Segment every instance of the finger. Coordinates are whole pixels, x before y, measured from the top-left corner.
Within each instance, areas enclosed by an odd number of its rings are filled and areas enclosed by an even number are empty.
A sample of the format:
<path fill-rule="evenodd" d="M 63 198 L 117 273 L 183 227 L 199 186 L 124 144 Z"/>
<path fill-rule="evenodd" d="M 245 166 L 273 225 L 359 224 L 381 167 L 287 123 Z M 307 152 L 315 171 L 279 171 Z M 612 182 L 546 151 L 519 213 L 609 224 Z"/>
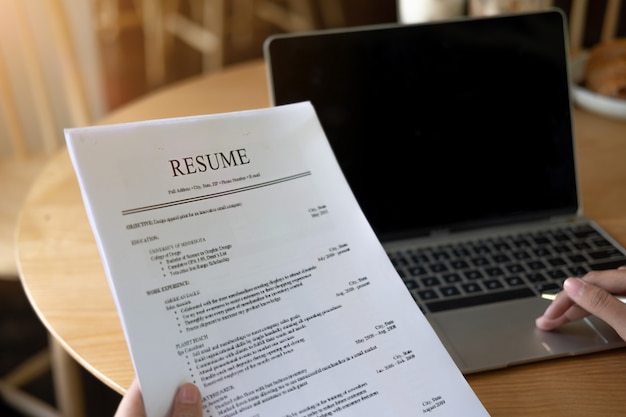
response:
<path fill-rule="evenodd" d="M 573 300 L 566 293 L 561 291 L 557 295 L 555 299 L 549 304 L 544 313 L 544 317 L 555 318 L 561 316 L 575 304 Z"/>
<path fill-rule="evenodd" d="M 555 300 L 547 307 L 543 315 L 537 318 L 535 323 L 537 328 L 544 330 L 552 330 L 572 321 L 578 320 L 590 314 L 576 305 L 572 299 L 568 296 L 566 292 L 562 292 L 557 295 Z"/>
<path fill-rule="evenodd" d="M 626 294 L 626 267 L 620 267 L 616 269 L 597 271 L 593 271 L 589 272 L 582 277 L 583 280 L 602 288 L 612 294 Z"/>
<path fill-rule="evenodd" d="M 544 330 L 552 330 L 557 328 L 565 324 L 575 321 L 579 320 L 591 314 L 575 304 L 563 314 L 559 316 L 553 318 L 546 316 L 541 316 L 536 319 L 535 323 L 537 328 Z"/>
<path fill-rule="evenodd" d="M 547 308 L 543 315 L 536 319 L 536 326 L 541 329 L 546 330 L 551 330 L 572 321 L 578 320 L 590 314 L 583 308 L 576 306 L 575 302 L 563 290 L 557 297 Z M 583 278 L 585 281 L 590 282 L 614 294 L 626 294 L 626 266 L 621 266 L 616 269 L 601 271 L 593 271 L 586 274 Z"/>
<path fill-rule="evenodd" d="M 606 290 L 582 279 L 568 278 L 564 284 L 564 290 L 571 299 L 582 308 L 603 320 L 616 330 L 620 337 L 626 340 L 626 322 L 623 317 L 626 317 L 626 306 L 618 300 L 610 293 Z"/>
<path fill-rule="evenodd" d="M 115 414 L 115 417 L 146 417 L 144 405 L 138 381 L 135 377 L 132 382 L 129 388 L 120 403 Z"/>
<path fill-rule="evenodd" d="M 171 417 L 202 417 L 202 404 L 200 392 L 194 384 L 190 383 L 186 383 L 180 387 L 176 395 L 173 406 Z"/>

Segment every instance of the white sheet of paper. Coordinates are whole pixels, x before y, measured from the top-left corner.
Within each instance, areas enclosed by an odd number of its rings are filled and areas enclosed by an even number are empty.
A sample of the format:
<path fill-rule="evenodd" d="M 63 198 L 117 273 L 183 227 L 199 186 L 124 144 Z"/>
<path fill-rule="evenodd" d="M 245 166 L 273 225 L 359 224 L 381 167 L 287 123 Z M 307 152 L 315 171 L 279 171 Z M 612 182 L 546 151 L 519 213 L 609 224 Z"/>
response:
<path fill-rule="evenodd" d="M 257 417 L 388 416 L 405 417 L 426 414 L 441 416 L 483 416 L 488 415 L 412 299 L 364 217 L 343 176 L 310 102 L 252 111 L 66 130 L 66 139 L 89 216 L 121 318 L 149 417 L 165 417 L 180 383 L 192 381 L 203 391 L 205 417 Z M 387 161 L 371 168 L 380 171 Z"/>

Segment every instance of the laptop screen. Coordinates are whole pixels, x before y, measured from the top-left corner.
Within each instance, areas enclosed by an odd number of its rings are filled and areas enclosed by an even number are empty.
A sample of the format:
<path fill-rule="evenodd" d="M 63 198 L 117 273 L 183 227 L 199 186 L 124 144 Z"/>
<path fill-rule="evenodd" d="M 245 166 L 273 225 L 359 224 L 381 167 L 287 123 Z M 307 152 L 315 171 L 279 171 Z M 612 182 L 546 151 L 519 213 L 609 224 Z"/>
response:
<path fill-rule="evenodd" d="M 511 219 L 535 219 L 539 216 L 573 214 L 578 207 L 571 122 L 567 61 L 563 15 L 555 10 L 548 12 L 410 25 L 385 25 L 272 37 L 265 43 L 274 105 L 308 100 L 312 102 L 342 169 L 366 216 L 380 239 L 397 238 L 438 229 L 467 228 L 501 223 Z"/>

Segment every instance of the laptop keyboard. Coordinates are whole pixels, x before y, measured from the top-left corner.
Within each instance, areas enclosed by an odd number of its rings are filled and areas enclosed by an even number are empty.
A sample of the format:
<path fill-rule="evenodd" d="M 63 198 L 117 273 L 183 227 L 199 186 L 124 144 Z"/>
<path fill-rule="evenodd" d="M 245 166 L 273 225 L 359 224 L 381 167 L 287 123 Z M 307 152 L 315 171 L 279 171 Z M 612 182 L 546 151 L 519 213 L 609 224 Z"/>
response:
<path fill-rule="evenodd" d="M 626 257 L 605 238 L 589 225 L 557 229 L 538 233 L 534 232 L 490 239 L 484 239 L 434 247 L 392 252 L 388 253 L 389 257 L 411 293 L 424 312 L 434 312 L 526 297 L 538 297 L 543 291 L 558 291 L 567 277 L 580 276 L 591 270 L 612 269 L 626 264 Z"/>

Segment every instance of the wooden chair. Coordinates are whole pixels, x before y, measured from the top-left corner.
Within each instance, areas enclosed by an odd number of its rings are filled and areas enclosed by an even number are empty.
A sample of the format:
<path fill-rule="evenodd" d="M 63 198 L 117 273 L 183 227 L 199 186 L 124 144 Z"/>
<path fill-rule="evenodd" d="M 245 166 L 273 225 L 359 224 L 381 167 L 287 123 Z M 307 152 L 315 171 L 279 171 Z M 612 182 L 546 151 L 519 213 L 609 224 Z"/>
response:
<path fill-rule="evenodd" d="M 0 279 L 18 280 L 14 236 L 19 210 L 32 181 L 55 152 L 64 146 L 63 128 L 89 124 L 104 111 L 105 106 L 100 84 L 97 78 L 99 66 L 93 62 L 97 49 L 87 36 L 74 34 L 82 24 L 85 30 L 91 30 L 89 2 L 75 2 L 27 0 L 3 0 L 0 4 L 0 188 L 2 195 L 0 202 Z M 9 374 L 0 376 L 0 395 L 4 402 L 28 416 L 44 417 L 61 415 L 77 417 L 83 415 L 82 392 L 78 366 L 51 336 L 49 348 L 15 367 Z M 23 385 L 52 370 L 57 409 L 22 390 Z"/>
<path fill-rule="evenodd" d="M 202 72 L 214 71 L 222 68 L 225 62 L 224 53 L 226 48 L 235 46 L 242 47 L 253 40 L 253 31 L 259 21 L 273 24 L 281 31 L 292 32 L 311 30 L 317 28 L 316 13 L 318 7 L 321 18 L 326 26 L 334 27 L 343 26 L 345 22 L 340 2 L 336 0 L 231 0 L 145 0 L 141 5 L 143 20 L 146 66 L 146 77 L 148 85 L 153 88 L 164 84 L 166 76 L 166 65 L 174 39 L 178 39 L 200 53 L 202 57 Z M 180 10 L 185 5 L 185 14 Z"/>
<path fill-rule="evenodd" d="M 586 21 L 589 7 L 598 7 L 598 3 L 585 0 L 572 0 L 569 18 L 569 33 L 570 53 L 574 55 L 584 49 L 583 40 L 587 26 Z M 614 38 L 617 32 L 622 1 L 620 0 L 607 0 L 603 15 L 604 16 L 601 27 L 600 37 L 600 41 L 605 41 Z"/>
<path fill-rule="evenodd" d="M 225 0 L 188 0 L 189 13 L 182 13 L 180 9 L 183 1 L 179 0 L 146 0 L 142 4 L 145 63 L 147 85 L 152 88 L 166 84 L 166 75 L 167 61 L 172 49 L 173 40 L 178 39 L 184 42 L 202 55 L 203 73 L 223 67 L 224 12 Z"/>

